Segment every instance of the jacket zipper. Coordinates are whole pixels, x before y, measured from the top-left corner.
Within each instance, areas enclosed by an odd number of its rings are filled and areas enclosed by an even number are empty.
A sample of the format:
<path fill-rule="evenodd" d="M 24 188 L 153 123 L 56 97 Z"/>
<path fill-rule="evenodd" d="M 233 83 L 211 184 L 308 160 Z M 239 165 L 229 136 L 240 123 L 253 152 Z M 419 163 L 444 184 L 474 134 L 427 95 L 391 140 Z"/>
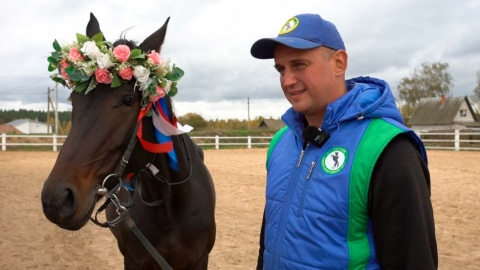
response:
<path fill-rule="evenodd" d="M 302 194 L 300 206 L 298 213 L 298 217 L 301 217 L 303 214 L 303 209 L 306 193 L 308 189 L 310 182 L 310 177 L 315 167 L 316 163 L 315 161 L 312 161 L 308 174 L 307 174 L 305 186 Z"/>
<path fill-rule="evenodd" d="M 293 173 L 292 179 L 288 187 L 288 191 L 286 199 L 284 203 L 284 207 L 282 213 L 281 221 L 277 235 L 274 253 L 273 262 L 273 266 L 276 267 L 281 253 L 281 248 L 283 241 L 285 226 L 286 221 L 292 200 L 294 192 L 298 179 L 300 172 L 299 168 L 302 163 L 306 150 L 303 148 L 298 159 L 297 166 Z"/>

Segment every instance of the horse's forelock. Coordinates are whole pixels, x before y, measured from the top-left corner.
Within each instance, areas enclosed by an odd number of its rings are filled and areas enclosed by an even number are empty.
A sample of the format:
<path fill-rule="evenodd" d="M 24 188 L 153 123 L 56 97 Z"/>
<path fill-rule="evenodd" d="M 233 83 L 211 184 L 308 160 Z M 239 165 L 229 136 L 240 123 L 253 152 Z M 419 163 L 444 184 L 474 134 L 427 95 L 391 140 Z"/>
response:
<path fill-rule="evenodd" d="M 113 47 L 117 47 L 119 45 L 126 45 L 131 49 L 129 50 L 137 49 L 138 47 L 137 43 L 135 41 L 129 40 L 122 38 L 120 39 L 119 39 L 113 43 Z"/>

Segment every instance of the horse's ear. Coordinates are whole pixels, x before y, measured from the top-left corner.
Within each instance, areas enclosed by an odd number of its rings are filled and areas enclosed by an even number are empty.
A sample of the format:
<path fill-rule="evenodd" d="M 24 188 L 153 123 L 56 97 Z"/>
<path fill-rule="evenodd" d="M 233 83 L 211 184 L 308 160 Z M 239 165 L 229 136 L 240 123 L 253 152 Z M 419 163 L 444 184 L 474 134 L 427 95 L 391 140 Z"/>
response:
<path fill-rule="evenodd" d="M 164 41 L 164 39 L 166 34 L 168 23 L 170 18 L 169 16 L 163 26 L 143 41 L 139 46 L 140 49 L 145 52 L 149 52 L 152 50 L 154 50 L 160 53 L 161 47 Z"/>
<path fill-rule="evenodd" d="M 90 38 L 91 38 L 98 33 L 101 32 L 98 20 L 96 18 L 93 14 L 94 13 L 90 13 L 90 19 L 87 25 L 86 32 L 87 36 Z M 104 39 L 105 41 L 105 36 Z"/>

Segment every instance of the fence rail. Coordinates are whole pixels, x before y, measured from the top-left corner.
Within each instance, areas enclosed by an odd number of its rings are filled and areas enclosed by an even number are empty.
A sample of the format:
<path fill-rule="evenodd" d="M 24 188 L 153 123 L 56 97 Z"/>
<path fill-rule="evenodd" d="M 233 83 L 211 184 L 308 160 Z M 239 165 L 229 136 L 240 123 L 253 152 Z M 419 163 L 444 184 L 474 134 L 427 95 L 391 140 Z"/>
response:
<path fill-rule="evenodd" d="M 417 132 L 424 143 L 427 149 L 436 149 L 453 150 L 457 151 L 462 150 L 480 150 L 480 133 L 461 133 L 458 129 L 454 132 Z M 1 137 L 1 145 L 2 151 L 6 151 L 7 147 L 30 146 L 34 147 L 41 146 L 51 146 L 55 153 L 62 145 L 67 136 L 51 134 L 45 135 L 8 135 L 2 132 Z M 218 136 L 193 136 L 192 138 L 198 145 L 203 146 L 213 147 L 218 150 L 222 147 L 227 146 L 252 148 L 252 146 L 268 146 L 272 137 L 264 136 L 223 137 Z"/>

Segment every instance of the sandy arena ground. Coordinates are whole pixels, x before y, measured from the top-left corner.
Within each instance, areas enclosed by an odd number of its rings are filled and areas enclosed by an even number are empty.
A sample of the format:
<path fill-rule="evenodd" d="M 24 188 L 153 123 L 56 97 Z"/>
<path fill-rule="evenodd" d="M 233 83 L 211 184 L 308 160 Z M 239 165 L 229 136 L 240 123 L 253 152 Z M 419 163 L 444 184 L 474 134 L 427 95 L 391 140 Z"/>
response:
<path fill-rule="evenodd" d="M 50 223 L 44 216 L 41 208 L 40 195 L 43 182 L 47 177 L 57 157 L 57 153 L 43 152 L 0 152 L 0 269 L 8 270 L 13 269 L 122 269 L 123 260 L 116 246 L 116 241 L 107 229 L 100 228 L 90 223 L 78 232 L 65 231 Z M 210 258 L 210 269 L 254 269 L 258 248 L 258 235 L 263 211 L 266 149 L 254 149 L 250 150 L 211 150 L 205 151 L 206 162 L 214 178 L 217 194 L 217 240 Z M 480 269 L 480 199 L 480 152 L 429 151 L 430 167 L 432 179 L 432 198 L 436 222 L 436 228 L 439 251 L 439 269 L 450 270 Z"/>

